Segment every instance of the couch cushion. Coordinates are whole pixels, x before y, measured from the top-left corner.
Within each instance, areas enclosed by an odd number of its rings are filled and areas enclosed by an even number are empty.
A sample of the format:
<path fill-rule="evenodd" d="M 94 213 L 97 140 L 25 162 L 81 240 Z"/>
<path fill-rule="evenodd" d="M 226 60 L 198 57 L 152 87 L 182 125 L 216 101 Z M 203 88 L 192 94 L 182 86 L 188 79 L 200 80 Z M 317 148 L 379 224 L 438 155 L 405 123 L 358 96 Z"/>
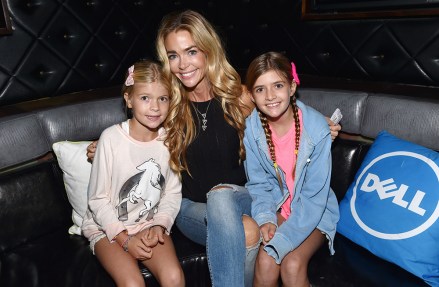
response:
<path fill-rule="evenodd" d="M 66 141 L 62 141 L 53 144 L 53 150 L 56 155 L 58 163 L 63 172 L 63 180 L 69 201 L 72 206 L 72 219 L 74 224 L 69 229 L 69 233 L 74 234 L 81 235 L 82 233 L 81 229 L 83 218 L 87 210 L 88 204 L 88 188 L 92 165 L 88 160 L 86 153 L 86 149 L 91 142 L 89 141 L 76 142 Z"/>
<path fill-rule="evenodd" d="M 1 252 L 26 243 L 60 229 L 67 231 L 68 226 L 71 225 L 71 213 L 62 182 L 60 172 L 55 164 L 51 162 L 44 162 L 34 164 L 21 169 L 14 170 L 0 175 L 0 224 L 1 228 L 0 237 L 0 252 Z"/>
<path fill-rule="evenodd" d="M 360 134 L 360 127 L 366 102 L 367 94 L 362 92 L 341 91 L 335 90 L 328 91 L 328 90 L 304 88 L 298 89 L 299 99 L 306 104 L 314 108 L 328 118 L 332 115 L 336 108 L 339 108 L 343 116 L 341 123 L 343 131 L 355 134 Z"/>
<path fill-rule="evenodd" d="M 398 137 L 424 146 L 435 150 L 439 150 L 439 100 L 406 97 L 377 94 L 369 96 L 365 113 L 362 121 L 361 134 L 371 138 L 375 138 L 381 130 L 386 130 Z"/>
<path fill-rule="evenodd" d="M 22 114 L 22 115 L 3 118 L 0 123 L 0 169 L 30 161 L 47 153 L 50 149 L 50 148 L 45 138 L 43 129 L 41 127 L 35 115 L 29 114 Z"/>
<path fill-rule="evenodd" d="M 366 156 L 346 196 L 340 203 L 340 220 L 338 226 L 339 232 L 378 256 L 394 263 L 423 279 L 434 286 L 439 286 L 439 250 L 436 245 L 439 240 L 439 153 L 396 137 L 384 131 L 379 134 Z"/>
<path fill-rule="evenodd" d="M 38 116 L 41 120 L 41 124 L 47 136 L 50 146 L 55 142 L 67 140 L 70 141 L 80 141 L 98 139 L 104 129 L 114 124 L 122 121 L 126 119 L 122 97 L 113 98 L 86 102 L 54 108 L 43 110 L 38 112 Z"/>
<path fill-rule="evenodd" d="M 30 243 L 24 244 L 6 252 L 2 257 L 2 263 L 6 268 L 3 269 L 0 277 L 0 285 L 13 287 L 26 286 L 39 286 L 52 287 L 61 286 L 65 287 L 86 286 L 115 286 L 112 280 L 92 254 L 88 246 L 88 242 L 85 238 L 74 235 L 70 235 L 64 230 L 58 230 L 43 237 L 37 238 Z"/>
<path fill-rule="evenodd" d="M 30 243 L 23 244 L 2 254 L 0 264 L 2 268 L 0 274 L 0 286 L 17 287 L 28 286 L 43 287 L 53 287 L 102 286 L 111 287 L 116 285 L 90 250 L 87 239 L 77 235 L 70 235 L 64 230 L 58 230 L 43 237 L 37 238 Z M 174 244 L 177 250 L 177 254 L 185 274 L 186 286 L 199 287 L 211 286 L 204 247 L 195 244 L 175 230 L 172 234 Z M 159 287 L 160 285 L 145 267 L 139 266 L 148 287 Z"/>
<path fill-rule="evenodd" d="M 364 142 L 337 138 L 333 143 L 331 151 L 332 155 L 332 164 L 331 187 L 334 191 L 339 201 L 343 198 L 353 180 L 356 173 L 364 157 L 370 146 L 370 143 Z"/>
<path fill-rule="evenodd" d="M 311 283 L 315 286 L 324 287 L 328 286 L 339 287 L 429 287 L 424 281 L 394 264 L 377 257 L 362 247 L 354 243 L 337 232 L 334 243 L 335 253 L 333 256 L 329 256 L 327 245 L 322 246 L 312 258 L 309 265 L 308 272 Z"/>

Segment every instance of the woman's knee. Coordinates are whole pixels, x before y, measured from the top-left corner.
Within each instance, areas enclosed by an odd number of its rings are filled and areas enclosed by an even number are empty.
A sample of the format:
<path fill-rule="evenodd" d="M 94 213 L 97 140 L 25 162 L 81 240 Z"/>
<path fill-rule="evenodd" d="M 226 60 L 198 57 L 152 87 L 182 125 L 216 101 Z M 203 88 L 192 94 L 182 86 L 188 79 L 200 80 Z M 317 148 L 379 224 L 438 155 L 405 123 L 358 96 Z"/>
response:
<path fill-rule="evenodd" d="M 240 216 L 244 214 L 250 214 L 251 210 L 251 205 L 252 199 L 246 188 L 241 186 L 230 184 L 219 184 L 210 190 L 207 195 L 207 207 L 208 211 L 211 210 L 221 211 L 222 214 L 224 211 L 231 212 L 235 214 L 239 213 Z"/>
<path fill-rule="evenodd" d="M 223 200 L 224 197 L 227 201 L 229 199 L 234 191 L 234 190 L 233 186 L 225 184 L 221 184 L 212 188 L 207 194 L 207 201 L 222 200 Z"/>
<path fill-rule="evenodd" d="M 231 186 L 227 185 L 220 185 L 213 188 L 208 192 L 207 197 L 207 212 L 222 212 L 220 213 L 226 215 L 234 210 L 235 204 L 235 200 L 233 194 L 234 190 Z"/>
<path fill-rule="evenodd" d="M 246 247 L 252 247 L 258 245 L 259 242 L 260 244 L 260 232 L 259 227 L 255 220 L 249 216 L 245 215 L 243 217 L 242 215 L 242 220 L 244 228 L 246 244 Z"/>

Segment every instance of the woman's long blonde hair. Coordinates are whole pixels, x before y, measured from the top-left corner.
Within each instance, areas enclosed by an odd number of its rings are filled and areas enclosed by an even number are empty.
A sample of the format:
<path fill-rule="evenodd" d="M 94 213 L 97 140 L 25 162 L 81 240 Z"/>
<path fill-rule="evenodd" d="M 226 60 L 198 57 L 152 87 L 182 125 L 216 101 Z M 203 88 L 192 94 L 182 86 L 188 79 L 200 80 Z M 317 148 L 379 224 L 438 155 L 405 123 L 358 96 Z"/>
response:
<path fill-rule="evenodd" d="M 254 59 L 249 66 L 246 76 L 246 86 L 249 91 L 252 91 L 255 83 L 259 77 L 269 71 L 274 71 L 277 73 L 291 84 L 295 81 L 292 72 L 292 66 L 287 57 L 280 53 L 276 52 L 267 52 Z M 259 111 L 258 111 L 262 126 L 264 130 L 272 161 L 277 172 L 276 156 L 273 142 L 272 141 L 272 134 L 266 115 Z M 295 141 L 295 154 L 293 155 L 297 160 L 301 131 L 300 127 L 299 110 L 296 103 L 296 97 L 294 94 L 291 98 L 291 104 L 293 111 L 295 123 L 296 136 Z M 294 180 L 295 174 L 295 166 L 294 166 L 292 175 Z M 279 174 L 278 176 L 279 184 L 280 184 Z"/>
<path fill-rule="evenodd" d="M 189 32 L 198 48 L 206 55 L 207 68 L 206 76 L 211 85 L 214 96 L 220 100 L 224 114 L 225 120 L 238 131 L 240 142 L 240 150 L 239 154 L 242 161 L 245 157 L 243 139 L 245 119 L 240 109 L 239 101 L 242 91 L 241 80 L 239 75 L 236 71 L 229 63 L 226 57 L 222 43 L 218 35 L 210 23 L 200 14 L 191 10 L 187 10 L 179 13 L 171 13 L 163 18 L 160 25 L 156 42 L 156 49 L 160 60 L 163 64 L 165 73 L 171 77 L 172 96 L 174 97 L 169 110 L 168 119 L 165 127 L 168 132 L 167 139 L 165 143 L 170 151 L 170 165 L 172 169 L 180 172 L 185 170 L 189 172 L 186 157 L 186 152 L 189 145 L 196 138 L 196 132 L 195 123 L 190 108 L 190 101 L 185 89 L 178 78 L 171 73 L 169 61 L 165 45 L 165 39 L 170 33 L 183 30 Z"/>

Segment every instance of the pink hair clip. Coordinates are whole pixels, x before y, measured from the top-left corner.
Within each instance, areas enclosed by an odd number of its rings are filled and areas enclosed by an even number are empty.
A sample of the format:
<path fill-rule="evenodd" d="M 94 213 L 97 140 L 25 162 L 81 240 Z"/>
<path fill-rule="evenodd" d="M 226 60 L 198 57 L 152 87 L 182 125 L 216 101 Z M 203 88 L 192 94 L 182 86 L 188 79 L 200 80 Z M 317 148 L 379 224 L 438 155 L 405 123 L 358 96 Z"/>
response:
<path fill-rule="evenodd" d="M 127 78 L 125 82 L 125 86 L 130 86 L 134 85 L 133 72 L 134 74 L 134 65 L 132 65 L 128 70 L 128 74 Z"/>
<path fill-rule="evenodd" d="M 294 62 L 291 62 L 292 70 L 291 72 L 294 80 L 297 84 L 298 85 L 300 85 L 300 81 L 296 70 L 296 66 L 295 66 Z"/>

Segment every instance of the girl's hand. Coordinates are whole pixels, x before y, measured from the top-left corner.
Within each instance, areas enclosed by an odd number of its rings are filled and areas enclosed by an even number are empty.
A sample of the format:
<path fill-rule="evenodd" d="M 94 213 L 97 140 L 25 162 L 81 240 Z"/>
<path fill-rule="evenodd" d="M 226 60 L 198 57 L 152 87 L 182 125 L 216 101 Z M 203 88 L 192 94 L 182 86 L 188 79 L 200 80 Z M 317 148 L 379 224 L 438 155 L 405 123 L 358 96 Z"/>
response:
<path fill-rule="evenodd" d="M 86 154 L 89 162 L 92 162 L 95 155 L 98 141 L 93 141 L 87 148 L 87 152 Z"/>
<path fill-rule="evenodd" d="M 336 125 L 329 119 L 331 118 L 326 117 L 325 118 L 328 123 L 330 129 L 332 141 L 336 140 L 334 139 L 338 136 L 340 129 L 341 131 L 341 126 L 340 124 L 336 124 Z"/>
<path fill-rule="evenodd" d="M 149 240 L 148 237 L 151 230 L 152 229 L 148 228 L 138 233 L 138 235 L 140 239 L 144 245 L 149 247 L 152 248 L 156 246 L 157 244 L 158 243 L 153 240 Z"/>
<path fill-rule="evenodd" d="M 139 234 L 135 234 L 137 235 L 132 236 L 128 242 L 128 251 L 135 259 L 143 261 L 149 259 L 152 257 L 152 248 L 144 244 Z"/>
<path fill-rule="evenodd" d="M 261 236 L 262 234 L 263 245 L 266 245 L 274 236 L 276 229 L 276 225 L 272 223 L 264 223 L 260 228 Z"/>
<path fill-rule="evenodd" d="M 158 225 L 151 227 L 148 237 L 149 241 L 150 240 L 155 237 L 157 238 L 158 242 L 163 244 L 164 243 L 164 239 L 165 229 L 163 226 Z"/>
<path fill-rule="evenodd" d="M 152 248 L 156 246 L 159 243 L 164 243 L 164 240 L 163 235 L 165 231 L 163 227 L 161 226 L 153 226 L 152 228 L 146 229 L 142 231 L 138 234 L 144 245 Z"/>

